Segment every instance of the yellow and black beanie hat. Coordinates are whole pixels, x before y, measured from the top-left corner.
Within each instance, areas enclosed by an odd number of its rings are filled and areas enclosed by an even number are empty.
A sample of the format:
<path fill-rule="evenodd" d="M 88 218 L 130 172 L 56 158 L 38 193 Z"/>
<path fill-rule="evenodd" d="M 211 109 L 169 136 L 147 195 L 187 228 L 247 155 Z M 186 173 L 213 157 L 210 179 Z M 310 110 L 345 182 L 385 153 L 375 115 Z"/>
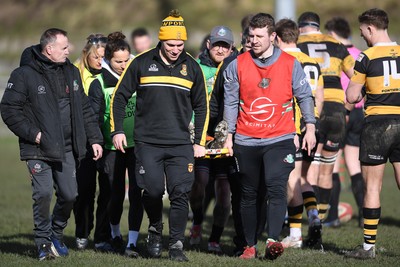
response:
<path fill-rule="evenodd" d="M 169 16 L 162 21 L 162 24 L 159 31 L 159 40 L 163 41 L 166 40 L 181 40 L 186 41 L 187 39 L 187 34 L 186 29 L 184 24 L 184 20 L 180 15 L 179 11 L 177 10 L 172 10 L 169 14 Z"/>

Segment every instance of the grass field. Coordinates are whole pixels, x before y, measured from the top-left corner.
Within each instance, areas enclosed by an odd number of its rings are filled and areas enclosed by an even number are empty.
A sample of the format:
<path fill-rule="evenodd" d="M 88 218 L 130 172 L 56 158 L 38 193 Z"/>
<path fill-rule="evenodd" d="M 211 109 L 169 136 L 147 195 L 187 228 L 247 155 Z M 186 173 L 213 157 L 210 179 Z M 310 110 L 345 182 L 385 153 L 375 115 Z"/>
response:
<path fill-rule="evenodd" d="M 254 260 L 245 261 L 228 256 L 215 256 L 206 253 L 206 242 L 211 225 L 210 211 L 204 224 L 205 232 L 201 252 L 186 250 L 190 263 L 177 263 L 167 260 L 167 252 L 164 251 L 162 260 L 140 259 L 127 259 L 122 256 L 96 253 L 91 249 L 81 252 L 74 249 L 74 221 L 73 214 L 65 231 L 65 242 L 70 248 L 70 256 L 65 258 L 59 258 L 54 261 L 44 262 L 38 262 L 36 248 L 33 242 L 32 204 L 30 183 L 24 162 L 19 161 L 19 152 L 16 137 L 9 137 L 0 137 L 0 184 L 0 266 L 123 266 L 263 266 L 272 264 L 277 266 L 398 266 L 400 258 L 400 193 L 393 178 L 393 172 L 391 167 L 387 167 L 383 189 L 382 200 L 383 205 L 381 222 L 378 229 L 377 245 L 378 259 L 367 261 L 348 260 L 343 258 L 343 251 L 351 249 L 362 243 L 362 231 L 358 226 L 355 218 L 338 229 L 323 229 L 323 236 L 324 252 L 304 249 L 289 249 L 279 258 L 273 262 Z M 228 255 L 232 253 L 233 248 L 232 243 L 233 229 L 231 219 L 228 226 L 224 232 L 222 242 L 224 250 Z M 139 239 L 139 248 L 144 249 L 147 225 L 147 217 L 145 216 Z M 347 186 L 343 186 L 341 201 L 348 202 L 355 206 L 353 198 Z M 127 207 L 125 207 L 122 223 L 122 232 L 126 237 L 127 229 Z M 265 235 L 258 245 L 261 253 L 264 249 Z M 303 225 L 303 235 L 306 235 L 306 226 Z M 164 244 L 168 242 L 164 236 Z M 191 223 L 188 222 L 188 230 Z M 167 230 L 167 225 L 163 228 Z M 168 232 L 164 230 L 164 235 Z"/>

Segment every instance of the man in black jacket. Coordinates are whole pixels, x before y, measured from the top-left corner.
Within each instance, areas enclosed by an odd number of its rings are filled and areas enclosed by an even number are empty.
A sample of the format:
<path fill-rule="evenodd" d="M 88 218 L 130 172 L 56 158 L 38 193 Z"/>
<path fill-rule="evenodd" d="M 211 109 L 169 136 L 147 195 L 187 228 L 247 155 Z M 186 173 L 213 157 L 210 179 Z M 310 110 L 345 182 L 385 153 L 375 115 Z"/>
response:
<path fill-rule="evenodd" d="M 162 198 L 165 186 L 164 172 L 165 173 L 170 202 L 169 225 L 170 234 L 169 243 L 169 256 L 171 260 L 180 261 L 188 261 L 183 252 L 184 233 L 188 214 L 188 197 L 194 178 L 194 157 L 201 157 L 205 155 L 205 143 L 208 120 L 208 107 L 207 94 L 203 75 L 199 65 L 184 49 L 184 42 L 187 38 L 186 30 L 183 19 L 177 12 L 171 12 L 169 17 L 164 20 L 159 32 L 160 41 L 157 47 L 137 56 L 130 64 L 122 75 L 120 81 L 115 90 L 111 103 L 111 128 L 114 146 L 120 151 L 125 152 L 124 147 L 127 143 L 123 128 L 123 121 L 125 114 L 125 107 L 132 94 L 136 92 L 137 96 L 135 120 L 135 146 L 137 181 L 139 186 L 144 189 L 143 196 L 143 204 L 149 218 L 149 234 L 147 244 L 147 249 L 150 257 L 161 258 L 162 246 Z M 194 144 L 191 143 L 190 134 L 188 128 L 194 112 L 195 132 Z"/>
<path fill-rule="evenodd" d="M 96 117 L 84 92 L 78 69 L 71 64 L 67 57 L 69 53 L 67 33 L 60 29 L 53 28 L 45 31 L 41 36 L 40 44 L 26 48 L 21 57 L 20 67 L 12 72 L 1 102 L 1 114 L 5 123 L 19 139 L 21 160 L 26 160 L 32 183 L 32 188 L 34 228 L 34 238 L 39 251 L 39 260 L 52 259 L 58 256 L 68 256 L 68 249 L 63 242 L 63 231 L 70 216 L 77 193 L 77 186 L 75 172 L 77 162 L 85 156 L 87 140 L 91 145 L 93 150 L 93 159 L 97 161 L 102 155 L 102 137 Z M 50 214 L 50 206 L 54 186 L 57 198 L 52 214 Z"/>

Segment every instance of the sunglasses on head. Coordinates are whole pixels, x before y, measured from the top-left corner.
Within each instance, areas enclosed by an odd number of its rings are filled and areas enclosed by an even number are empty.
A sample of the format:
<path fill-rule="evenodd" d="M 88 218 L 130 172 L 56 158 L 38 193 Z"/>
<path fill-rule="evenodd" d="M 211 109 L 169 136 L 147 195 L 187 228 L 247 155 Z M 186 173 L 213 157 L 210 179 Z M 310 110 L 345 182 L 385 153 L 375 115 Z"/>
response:
<path fill-rule="evenodd" d="M 97 44 L 101 42 L 102 43 L 107 43 L 108 40 L 107 37 L 92 37 L 94 38 L 90 38 L 88 41 L 88 43 L 90 43 L 94 45 L 95 44 Z"/>

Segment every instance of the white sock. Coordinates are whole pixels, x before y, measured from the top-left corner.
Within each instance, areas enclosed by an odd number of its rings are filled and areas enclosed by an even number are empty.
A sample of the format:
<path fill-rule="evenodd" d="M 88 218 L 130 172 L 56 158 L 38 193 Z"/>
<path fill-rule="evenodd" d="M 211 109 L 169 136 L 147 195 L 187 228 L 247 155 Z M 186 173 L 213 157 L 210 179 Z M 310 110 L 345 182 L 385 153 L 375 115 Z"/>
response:
<path fill-rule="evenodd" d="M 112 238 L 114 238 L 118 236 L 121 236 L 120 229 L 120 224 L 114 225 L 110 223 L 111 233 Z"/>
<path fill-rule="evenodd" d="M 301 228 L 290 228 L 290 236 L 293 237 L 297 238 L 302 236 Z"/>
<path fill-rule="evenodd" d="M 139 236 L 139 232 L 137 231 L 133 231 L 129 230 L 128 237 L 127 247 L 129 247 L 131 243 L 132 244 L 136 247 L 138 236 Z"/>
<path fill-rule="evenodd" d="M 376 245 L 371 244 L 363 243 L 363 248 L 364 250 L 368 250 L 375 246 Z"/>

